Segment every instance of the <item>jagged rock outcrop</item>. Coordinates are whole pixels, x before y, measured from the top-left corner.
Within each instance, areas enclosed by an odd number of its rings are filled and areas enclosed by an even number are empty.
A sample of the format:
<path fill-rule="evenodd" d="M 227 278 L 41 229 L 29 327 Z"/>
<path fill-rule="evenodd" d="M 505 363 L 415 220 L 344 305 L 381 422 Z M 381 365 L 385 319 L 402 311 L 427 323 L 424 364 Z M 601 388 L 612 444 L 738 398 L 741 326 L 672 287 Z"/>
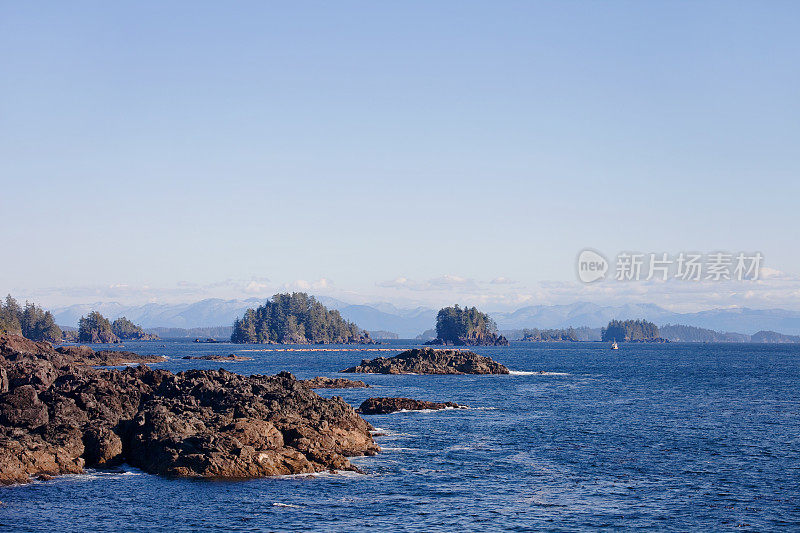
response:
<path fill-rule="evenodd" d="M 341 371 L 345 373 L 416 374 L 509 374 L 509 369 L 488 357 L 478 355 L 470 351 L 466 351 L 442 349 L 423 348 L 409 350 L 390 358 L 381 357 L 370 360 L 362 360 L 361 364 Z"/>
<path fill-rule="evenodd" d="M 346 457 L 376 453 L 379 449 L 370 435 L 371 426 L 340 398 L 324 399 L 286 372 L 273 376 L 242 376 L 222 370 L 193 370 L 177 374 L 140 365 L 122 370 L 92 368 L 84 363 L 89 351 L 75 347 L 58 351 L 48 345 L 0 335 L 0 380 L 7 391 L 0 394 L 0 484 L 28 482 L 32 477 L 82 472 L 85 467 L 102 467 L 124 461 L 147 472 L 170 476 L 206 478 L 242 478 L 354 468 Z"/>
<path fill-rule="evenodd" d="M 382 398 L 370 398 L 364 401 L 360 406 L 356 412 L 367 415 L 386 414 L 402 411 L 427 410 L 438 410 L 450 408 L 461 409 L 469 408 L 467 406 L 458 404 L 453 402 L 435 402 L 405 398 L 392 398 L 384 397 Z"/>
<path fill-rule="evenodd" d="M 353 388 L 367 388 L 370 386 L 361 380 L 351 380 L 347 378 L 331 378 L 323 376 L 319 376 L 312 379 L 302 380 L 304 384 L 313 389 L 330 389 Z"/>

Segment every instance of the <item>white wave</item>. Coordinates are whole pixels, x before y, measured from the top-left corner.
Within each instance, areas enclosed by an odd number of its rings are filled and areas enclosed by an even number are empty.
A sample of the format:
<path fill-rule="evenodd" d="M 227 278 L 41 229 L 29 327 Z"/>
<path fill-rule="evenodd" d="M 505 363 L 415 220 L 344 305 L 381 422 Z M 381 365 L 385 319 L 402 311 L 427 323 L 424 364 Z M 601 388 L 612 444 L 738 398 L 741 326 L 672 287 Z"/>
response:
<path fill-rule="evenodd" d="M 271 476 L 271 479 L 294 479 L 317 478 L 359 478 L 364 476 L 365 474 L 358 472 L 346 470 L 335 470 L 333 471 L 316 472 L 308 473 L 290 474 Z"/>
<path fill-rule="evenodd" d="M 296 508 L 300 508 L 300 506 L 299 505 L 280 503 L 282 502 L 275 502 L 271 505 L 274 507 Z"/>
<path fill-rule="evenodd" d="M 569 373 L 561 372 L 534 371 L 516 371 L 510 370 L 509 373 L 511 375 L 533 375 L 556 376 L 563 376 L 570 375 Z"/>
<path fill-rule="evenodd" d="M 376 435 L 376 437 L 385 440 L 391 440 L 399 438 L 414 438 L 418 435 L 408 433 L 398 432 L 390 430 L 381 430 L 380 435 Z"/>
<path fill-rule="evenodd" d="M 467 406 L 454 407 L 448 406 L 441 409 L 416 409 L 418 410 L 410 409 L 403 409 L 393 412 L 396 413 L 431 413 L 443 411 L 456 410 L 462 410 L 471 409 Z"/>
<path fill-rule="evenodd" d="M 422 450 L 418 448 L 404 447 L 382 447 L 381 450 L 385 452 L 390 451 L 388 452 L 401 451 L 418 451 Z"/>

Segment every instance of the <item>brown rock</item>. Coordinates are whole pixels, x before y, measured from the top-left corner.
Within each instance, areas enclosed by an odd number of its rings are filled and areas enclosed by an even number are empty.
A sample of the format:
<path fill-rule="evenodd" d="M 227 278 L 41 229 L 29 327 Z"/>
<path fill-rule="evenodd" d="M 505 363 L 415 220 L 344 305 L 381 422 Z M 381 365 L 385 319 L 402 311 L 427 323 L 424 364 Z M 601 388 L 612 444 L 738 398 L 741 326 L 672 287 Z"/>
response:
<path fill-rule="evenodd" d="M 84 446 L 84 458 L 88 466 L 106 466 L 121 462 L 123 449 L 121 438 L 109 428 L 101 426 L 99 427 L 95 426 L 87 429 L 84 434 L 83 438 Z"/>
<path fill-rule="evenodd" d="M 345 373 L 416 374 L 509 374 L 508 368 L 488 357 L 482 356 L 470 351 L 462 350 L 446 350 L 427 348 L 409 350 L 390 358 L 381 357 L 370 360 L 362 360 L 361 364 L 341 371 Z"/>
<path fill-rule="evenodd" d="M 91 368 L 82 362 L 108 361 L 109 356 L 82 349 L 53 350 L 50 346 L 0 337 L 0 368 L 5 371 L 8 392 L 0 394 L 0 483 L 25 483 L 33 476 L 81 472 L 84 466 L 106 466 L 123 460 L 148 472 L 172 476 L 215 478 L 239 478 L 340 469 L 356 470 L 346 457 L 376 453 L 379 449 L 370 435 L 371 426 L 340 398 L 324 399 L 286 372 L 273 376 L 242 376 L 222 370 L 193 370 L 176 374 L 141 366 L 120 370 Z M 27 353 L 12 351 L 18 345 Z"/>
<path fill-rule="evenodd" d="M 368 415 L 393 413 L 398 411 L 427 410 L 439 410 L 449 408 L 455 408 L 466 409 L 467 406 L 458 404 L 453 402 L 446 402 L 442 403 L 406 398 L 370 398 L 364 401 L 360 406 L 357 412 Z"/>
<path fill-rule="evenodd" d="M 302 380 L 300 381 L 312 389 L 319 388 L 331 389 L 346 388 L 367 388 L 370 386 L 361 380 L 351 380 L 347 378 L 331 378 L 323 376 L 319 376 L 312 379 Z"/>
<path fill-rule="evenodd" d="M 7 425 L 22 427 L 33 429 L 40 427 L 48 423 L 49 419 L 48 410 L 44 403 L 40 401 L 36 391 L 32 385 L 23 385 L 16 388 L 11 392 L 5 394 L 0 401 L 0 422 Z"/>

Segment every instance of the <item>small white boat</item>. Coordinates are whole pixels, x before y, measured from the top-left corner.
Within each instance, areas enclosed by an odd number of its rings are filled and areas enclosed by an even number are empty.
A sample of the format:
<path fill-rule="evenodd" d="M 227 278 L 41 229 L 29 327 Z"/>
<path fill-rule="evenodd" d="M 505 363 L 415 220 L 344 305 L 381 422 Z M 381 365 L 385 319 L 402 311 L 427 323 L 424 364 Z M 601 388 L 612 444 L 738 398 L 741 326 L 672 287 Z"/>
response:
<path fill-rule="evenodd" d="M 615 342 L 617 341 L 613 341 L 610 347 L 611 350 L 618 350 L 619 348 L 617 343 Z"/>

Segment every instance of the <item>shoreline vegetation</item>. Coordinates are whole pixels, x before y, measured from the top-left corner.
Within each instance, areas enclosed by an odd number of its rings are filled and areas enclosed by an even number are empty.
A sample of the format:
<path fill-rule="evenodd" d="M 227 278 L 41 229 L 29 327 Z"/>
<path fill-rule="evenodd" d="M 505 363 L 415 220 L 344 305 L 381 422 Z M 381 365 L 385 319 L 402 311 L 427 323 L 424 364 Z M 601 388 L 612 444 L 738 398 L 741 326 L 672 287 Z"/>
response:
<path fill-rule="evenodd" d="M 0 334 L 15 334 L 36 341 L 47 341 L 53 343 L 121 343 L 125 341 L 152 341 L 170 338 L 190 338 L 199 343 L 294 344 L 381 344 L 379 340 L 399 338 L 394 332 L 380 330 L 368 331 L 345 319 L 335 310 L 330 311 L 306 293 L 276 295 L 264 306 L 248 310 L 242 318 L 237 320 L 238 326 L 222 326 L 186 328 L 151 327 L 146 329 L 123 316 L 111 321 L 95 310 L 80 318 L 78 328 L 56 324 L 53 313 L 27 301 L 22 305 L 10 295 L 0 302 Z M 785 344 L 800 343 L 800 335 L 790 335 L 771 330 L 760 330 L 751 334 L 715 330 L 683 324 L 667 324 L 659 326 L 645 320 L 613 320 L 604 328 L 573 326 L 561 328 L 528 328 L 497 331 L 497 326 L 490 317 L 474 308 L 461 308 L 457 305 L 439 310 L 435 326 L 412 339 L 430 345 L 457 346 L 506 346 L 509 339 L 524 342 L 611 342 L 619 334 L 618 342 L 745 343 L 768 344 Z M 637 322 L 657 331 L 657 337 L 643 331 Z M 267 312 L 263 310 L 277 304 L 285 309 Z M 603 339 L 603 330 L 613 331 Z"/>
<path fill-rule="evenodd" d="M 18 335 L 36 341 L 60 342 L 62 338 L 62 330 L 55 322 L 53 315 L 27 300 L 23 308 L 9 293 L 6 297 L 4 302 L 0 302 L 0 334 L 7 334 Z"/>

